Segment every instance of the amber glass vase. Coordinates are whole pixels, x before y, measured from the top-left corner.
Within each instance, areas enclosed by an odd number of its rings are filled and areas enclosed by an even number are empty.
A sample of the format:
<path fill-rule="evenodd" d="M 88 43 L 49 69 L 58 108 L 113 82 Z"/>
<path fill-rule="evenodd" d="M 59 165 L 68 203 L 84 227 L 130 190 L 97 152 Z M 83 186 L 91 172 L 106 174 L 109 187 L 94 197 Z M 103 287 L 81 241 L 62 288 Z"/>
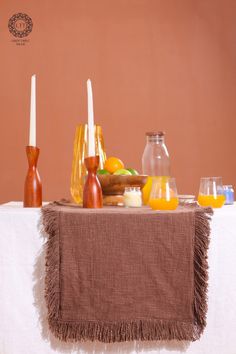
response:
<path fill-rule="evenodd" d="M 71 180 L 71 185 L 70 189 L 73 200 L 78 204 L 82 205 L 83 201 L 83 190 L 85 182 L 85 178 L 87 173 L 87 170 L 84 163 L 84 159 L 88 156 L 88 128 L 87 124 L 81 124 L 77 126 L 76 131 L 74 143 L 73 158 Z M 99 157 L 99 165 L 98 169 L 103 169 L 106 158 L 105 150 L 104 145 L 104 141 L 101 126 L 96 125 L 94 131 L 95 129 L 95 152 Z"/>

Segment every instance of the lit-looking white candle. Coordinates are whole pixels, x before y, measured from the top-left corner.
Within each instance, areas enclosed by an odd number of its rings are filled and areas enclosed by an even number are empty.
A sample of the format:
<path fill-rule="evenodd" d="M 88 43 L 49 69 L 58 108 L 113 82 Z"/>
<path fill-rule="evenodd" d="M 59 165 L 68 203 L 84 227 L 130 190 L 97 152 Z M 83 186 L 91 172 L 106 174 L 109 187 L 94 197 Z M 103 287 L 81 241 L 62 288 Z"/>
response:
<path fill-rule="evenodd" d="M 94 120 L 93 101 L 92 88 L 91 81 L 89 78 L 87 81 L 87 90 L 88 108 L 88 156 L 95 156 L 95 145 L 94 126 Z"/>
<path fill-rule="evenodd" d="M 30 122 L 29 141 L 29 146 L 36 146 L 36 75 L 32 75 L 31 80 L 31 92 L 30 111 Z"/>

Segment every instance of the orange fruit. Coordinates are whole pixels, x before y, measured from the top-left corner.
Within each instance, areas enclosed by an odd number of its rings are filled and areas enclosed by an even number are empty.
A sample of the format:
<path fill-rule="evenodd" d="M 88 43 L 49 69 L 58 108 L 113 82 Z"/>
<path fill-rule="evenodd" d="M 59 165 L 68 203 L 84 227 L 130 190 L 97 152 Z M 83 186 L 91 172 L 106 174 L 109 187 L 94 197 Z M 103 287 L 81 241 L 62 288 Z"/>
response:
<path fill-rule="evenodd" d="M 111 173 L 113 173 L 117 170 L 119 169 L 123 169 L 124 168 L 124 164 L 123 163 L 119 158 L 114 157 L 110 157 L 105 161 L 104 168 L 105 169 Z"/>

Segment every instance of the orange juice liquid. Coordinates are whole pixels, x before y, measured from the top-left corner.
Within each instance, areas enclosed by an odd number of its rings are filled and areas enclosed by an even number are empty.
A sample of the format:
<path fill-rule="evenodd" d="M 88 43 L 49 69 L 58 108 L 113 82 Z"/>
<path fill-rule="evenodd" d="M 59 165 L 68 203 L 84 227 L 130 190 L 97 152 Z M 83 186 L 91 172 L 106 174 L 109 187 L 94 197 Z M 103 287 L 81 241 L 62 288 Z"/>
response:
<path fill-rule="evenodd" d="M 154 179 L 158 179 L 162 181 L 160 182 L 163 183 L 163 189 L 165 189 L 165 183 L 168 177 L 169 176 L 149 176 L 145 185 L 142 190 L 142 194 L 143 202 L 144 205 L 149 205 L 150 194 L 151 192 L 152 187 L 152 183 Z"/>
<path fill-rule="evenodd" d="M 160 198 L 150 199 L 149 202 L 150 207 L 154 210 L 174 210 L 177 208 L 178 204 L 178 198 L 176 197 L 172 197 L 174 198 L 170 198 L 170 200 L 166 200 L 165 198 Z"/>
<path fill-rule="evenodd" d="M 210 195 L 199 195 L 198 197 L 198 201 L 201 206 L 205 207 L 209 206 L 215 208 L 220 208 L 224 205 L 225 201 L 225 196 L 223 195 L 216 195 L 218 196 Z"/>

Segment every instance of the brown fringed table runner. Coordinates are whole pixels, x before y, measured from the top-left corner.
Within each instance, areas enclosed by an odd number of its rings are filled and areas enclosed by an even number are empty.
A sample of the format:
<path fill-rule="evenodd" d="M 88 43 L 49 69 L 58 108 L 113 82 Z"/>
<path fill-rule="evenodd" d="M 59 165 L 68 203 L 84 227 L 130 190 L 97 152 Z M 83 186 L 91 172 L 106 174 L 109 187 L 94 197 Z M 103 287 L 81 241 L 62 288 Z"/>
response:
<path fill-rule="evenodd" d="M 48 320 L 51 331 L 60 339 L 66 341 L 86 340 L 108 342 L 117 342 L 135 340 L 197 340 L 206 326 L 208 265 L 207 260 L 207 252 L 209 241 L 209 220 L 212 210 L 197 208 L 182 208 L 169 212 L 156 212 L 147 208 L 133 209 L 118 208 L 88 209 L 76 208 L 53 203 L 42 208 L 42 222 L 44 230 L 48 235 L 46 262 L 45 294 L 48 310 Z"/>

